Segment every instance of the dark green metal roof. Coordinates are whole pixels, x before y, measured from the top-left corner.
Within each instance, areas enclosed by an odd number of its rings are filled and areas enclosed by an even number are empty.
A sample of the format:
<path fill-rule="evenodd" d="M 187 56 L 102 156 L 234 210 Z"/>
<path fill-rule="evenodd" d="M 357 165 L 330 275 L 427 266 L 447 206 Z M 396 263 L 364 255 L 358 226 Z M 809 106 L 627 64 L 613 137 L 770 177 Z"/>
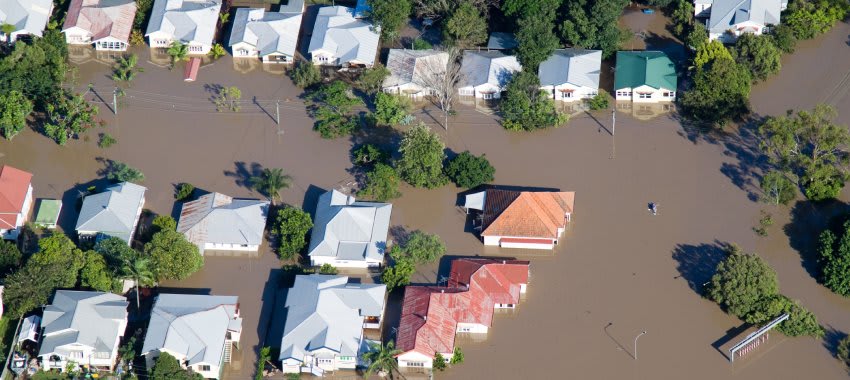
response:
<path fill-rule="evenodd" d="M 616 68 L 614 89 L 627 88 L 633 88 L 645 85 L 658 89 L 662 88 L 673 90 L 677 89 L 677 78 L 674 64 L 663 52 L 657 51 L 618 51 L 616 59 Z"/>

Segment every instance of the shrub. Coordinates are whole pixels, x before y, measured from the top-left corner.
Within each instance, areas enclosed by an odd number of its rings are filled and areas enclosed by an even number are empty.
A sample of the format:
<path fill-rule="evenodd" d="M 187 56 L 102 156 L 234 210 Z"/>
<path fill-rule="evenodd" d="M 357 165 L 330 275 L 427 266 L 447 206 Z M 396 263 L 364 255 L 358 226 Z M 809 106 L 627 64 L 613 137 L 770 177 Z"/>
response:
<path fill-rule="evenodd" d="M 315 67 L 312 63 L 304 61 L 298 61 L 293 69 L 289 73 L 295 85 L 301 88 L 307 88 L 312 86 L 321 82 L 321 74 L 318 68 Z"/>
<path fill-rule="evenodd" d="M 372 144 L 365 144 L 354 150 L 353 155 L 353 164 L 360 166 L 370 166 L 379 163 L 385 164 L 389 162 L 389 152 L 383 150 Z"/>
<path fill-rule="evenodd" d="M 100 135 L 100 139 L 98 142 L 98 146 L 101 148 L 108 148 L 117 143 L 117 139 L 107 133 L 101 133 Z"/>
<path fill-rule="evenodd" d="M 366 173 L 366 178 L 365 185 L 358 193 L 359 196 L 376 201 L 382 202 L 399 197 L 401 194 L 398 188 L 400 184 L 400 179 L 398 174 L 395 169 L 383 163 L 377 163 L 372 170 Z"/>
<path fill-rule="evenodd" d="M 591 98 L 586 100 L 586 102 L 590 110 L 602 110 L 610 108 L 611 96 L 605 91 L 600 89 L 597 95 Z"/>
<path fill-rule="evenodd" d="M 179 201 L 184 201 L 190 198 L 194 192 L 195 188 L 192 184 L 188 183 L 180 183 L 177 187 L 176 191 L 174 195 L 174 198 Z"/>
<path fill-rule="evenodd" d="M 840 340 L 837 346 L 837 355 L 838 359 L 842 361 L 843 364 L 850 366 L 850 335 Z"/>
<path fill-rule="evenodd" d="M 141 171 L 130 166 L 125 163 L 117 161 L 110 161 L 110 164 L 106 170 L 106 178 L 115 182 L 140 182 L 144 180 L 145 176 Z"/>
<path fill-rule="evenodd" d="M 776 273 L 764 260 L 754 254 L 733 254 L 718 264 L 716 272 L 710 280 L 709 297 L 723 307 L 730 313 L 744 319 L 762 300 L 779 294 L 779 288 Z"/>
<path fill-rule="evenodd" d="M 308 232 L 313 226 L 313 222 L 309 213 L 297 208 L 291 207 L 286 207 L 277 213 L 271 232 L 278 240 L 277 250 L 281 258 L 287 259 L 303 250 L 306 245 Z"/>
<path fill-rule="evenodd" d="M 468 151 L 464 151 L 449 162 L 445 169 L 448 178 L 461 188 L 473 188 L 482 184 L 490 182 L 494 180 L 495 170 L 486 158 L 486 155 L 476 156 L 472 154 Z"/>
<path fill-rule="evenodd" d="M 425 40 L 421 38 L 417 38 L 413 40 L 412 45 L 412 49 L 415 50 L 426 50 L 431 49 L 433 48 L 432 44 Z"/>
<path fill-rule="evenodd" d="M 324 263 L 319 269 L 318 272 L 319 274 L 330 275 L 334 275 L 338 274 L 338 269 L 332 265 L 328 263 Z"/>
<path fill-rule="evenodd" d="M 442 354 L 437 352 L 434 356 L 433 361 L 433 369 L 435 370 L 442 371 L 446 369 L 447 367 L 446 361 Z"/>

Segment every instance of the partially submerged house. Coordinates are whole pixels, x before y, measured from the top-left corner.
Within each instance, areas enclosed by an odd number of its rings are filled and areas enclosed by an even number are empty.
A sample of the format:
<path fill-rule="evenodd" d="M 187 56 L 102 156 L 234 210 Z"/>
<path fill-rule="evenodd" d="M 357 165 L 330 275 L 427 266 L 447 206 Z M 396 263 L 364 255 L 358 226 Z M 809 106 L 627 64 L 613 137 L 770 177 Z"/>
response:
<path fill-rule="evenodd" d="M 541 88 L 555 100 L 568 101 L 568 102 L 592 98 L 598 94 L 602 54 L 601 50 L 569 49 L 556 49 L 548 59 L 540 64 L 538 72 Z"/>
<path fill-rule="evenodd" d="M 464 207 L 480 211 L 480 218 L 475 220 L 475 228 L 479 230 L 485 245 L 506 248 L 553 249 L 570 222 L 574 206 L 575 192 L 543 191 L 519 191 L 496 189 L 488 189 L 481 192 L 467 195 Z"/>
<path fill-rule="evenodd" d="M 515 56 L 509 56 L 499 51 L 475 51 L 469 50 L 464 52 L 461 69 L 461 77 L 457 87 L 459 95 L 485 99 L 496 99 L 500 98 L 508 83 L 514 74 L 522 70 L 521 66 Z"/>
<path fill-rule="evenodd" d="M 702 11 L 710 14 L 706 24 L 710 40 L 718 39 L 724 43 L 734 43 L 738 36 L 744 33 L 750 33 L 758 35 L 765 33 L 770 25 L 779 25 L 781 12 L 787 4 L 787 0 L 713 0 L 709 6 Z"/>
<path fill-rule="evenodd" d="M 32 174 L 10 166 L 5 165 L 0 168 L 0 238 L 13 240 L 17 239 L 20 232 L 20 228 L 27 222 L 32 205 L 33 199 Z"/>
<path fill-rule="evenodd" d="M 529 262 L 523 261 L 471 258 L 453 260 L 447 286 L 406 286 L 402 307 L 402 313 L 397 335 L 396 346 L 401 352 L 397 357 L 400 367 L 432 368 L 435 355 L 439 352 L 447 361 L 452 357 L 455 346 L 455 334 L 460 333 L 482 334 L 487 333 L 492 325 L 495 309 L 514 309 L 519 302 L 521 294 L 525 293 L 529 278 Z"/>
<path fill-rule="evenodd" d="M 308 50 L 313 64 L 349 67 L 370 67 L 374 65 L 377 54 L 380 35 L 379 29 L 368 22 L 354 17 L 352 8 L 340 6 L 320 7 L 315 23 Z"/>
<path fill-rule="evenodd" d="M 164 352 L 176 358 L 182 366 L 200 374 L 205 378 L 220 379 L 224 363 L 230 363 L 233 347 L 238 346 L 242 330 L 242 319 L 239 312 L 238 296 L 193 295 L 181 294 L 159 294 L 154 303 L 148 328 L 141 353 L 147 361 L 148 368 L 152 368 L 155 359 Z"/>
<path fill-rule="evenodd" d="M 269 207 L 269 202 L 249 199 L 236 199 L 220 193 L 212 193 L 201 196 L 194 201 L 183 203 L 177 227 L 177 231 L 184 234 L 189 241 L 198 246 L 202 254 L 207 250 L 220 250 L 257 252 L 262 243 Z"/>
<path fill-rule="evenodd" d="M 615 81 L 614 83 L 615 99 L 619 101 L 631 101 L 637 103 L 673 102 L 676 98 L 677 78 L 675 66 L 666 54 L 660 51 L 618 51 L 616 57 Z"/>
<path fill-rule="evenodd" d="M 433 86 L 441 80 L 441 76 L 445 75 L 449 58 L 448 53 L 431 49 L 425 50 L 389 49 L 388 57 L 386 66 L 390 73 L 383 83 L 382 88 L 384 92 L 416 98 L 433 94 L 438 90 Z"/>
<path fill-rule="evenodd" d="M 20 36 L 31 35 L 41 37 L 46 27 L 53 9 L 54 4 L 52 0 L 0 0 L 0 24 L 8 24 L 14 27 L 13 32 L 7 35 L 0 30 L 0 40 L 14 43 Z"/>
<path fill-rule="evenodd" d="M 96 50 L 107 51 L 126 51 L 129 45 L 129 39 L 137 8 L 135 0 L 71 0 L 62 31 L 65 35 L 67 44 L 82 45 L 94 44 Z"/>
<path fill-rule="evenodd" d="M 146 187 L 127 182 L 123 182 L 108 187 L 101 193 L 90 195 L 84 198 L 75 229 L 80 239 L 85 240 L 93 239 L 97 241 L 111 237 L 119 238 L 130 244 L 134 236 L 145 201 Z"/>
<path fill-rule="evenodd" d="M 369 347 L 363 335 L 363 328 L 379 329 L 382 323 L 385 305 L 386 286 L 382 284 L 371 284 L 349 283 L 349 278 L 345 276 L 315 275 L 296 275 L 294 286 L 287 293 L 285 308 L 286 317 L 279 359 L 284 373 L 310 372 L 321 376 L 324 372 L 342 369 L 353 369 L 358 365 L 360 355 Z"/>
<path fill-rule="evenodd" d="M 312 266 L 319 266 L 329 264 L 335 267 L 362 268 L 378 267 L 382 265 L 387 246 L 387 238 L 392 208 L 391 204 L 385 203 L 356 201 L 355 197 L 333 190 L 321 195 L 318 200 L 308 253 Z"/>
<path fill-rule="evenodd" d="M 128 303 L 125 297 L 110 293 L 87 291 L 57 290 L 51 303 L 45 307 L 41 323 L 43 331 L 40 348 L 38 353 L 44 370 L 56 370 L 63 371 L 70 367 L 74 370 L 84 366 L 112 372 L 116 362 L 119 344 L 127 326 Z"/>
<path fill-rule="evenodd" d="M 151 13 L 145 36 L 149 38 L 149 43 L 152 48 L 167 48 L 174 42 L 187 45 L 189 54 L 205 55 L 209 52 L 212 46 L 222 5 L 222 0 L 155 0 Z"/>
<path fill-rule="evenodd" d="M 293 63 L 295 56 L 304 9 L 304 0 L 290 0 L 288 4 L 281 6 L 277 12 L 266 11 L 262 8 L 237 8 L 229 41 L 229 45 L 234 57 L 248 57 L 259 58 L 265 63 Z"/>

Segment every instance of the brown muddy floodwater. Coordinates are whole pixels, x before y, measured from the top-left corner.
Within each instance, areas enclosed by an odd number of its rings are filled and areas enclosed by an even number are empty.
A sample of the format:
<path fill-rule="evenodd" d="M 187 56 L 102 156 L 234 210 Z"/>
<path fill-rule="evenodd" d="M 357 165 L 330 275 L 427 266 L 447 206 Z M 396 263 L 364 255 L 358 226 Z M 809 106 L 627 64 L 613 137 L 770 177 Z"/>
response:
<path fill-rule="evenodd" d="M 573 224 L 555 253 L 485 249 L 475 236 L 464 231 L 465 215 L 455 206 L 460 190 L 450 186 L 435 190 L 402 189 L 404 195 L 394 202 L 393 224 L 440 235 L 447 243 L 449 255 L 497 255 L 531 259 L 532 277 L 527 296 L 515 312 L 498 316 L 486 339 L 460 338 L 467 362 L 436 376 L 457 379 L 622 379 L 846 379 L 847 372 L 831 355 L 836 339 L 850 331 L 850 301 L 827 292 L 807 271 L 811 260 L 794 249 L 810 250 L 805 234 L 816 218 L 830 212 L 802 204 L 793 209 L 793 226 L 790 209 L 764 206 L 751 200 L 757 186 L 748 138 L 703 139 L 685 131 L 670 115 L 640 122 L 618 112 L 616 138 L 609 134 L 611 114 L 579 115 L 559 129 L 523 134 L 503 131 L 490 115 L 464 106 L 447 132 L 440 129 L 450 150 L 485 154 L 497 169 L 496 184 L 557 188 L 578 192 Z M 239 197 L 259 197 L 245 186 L 245 179 L 261 167 L 283 167 L 294 179 L 293 186 L 283 192 L 283 201 L 311 209 L 319 191 L 351 186 L 349 151 L 354 139 L 323 140 L 315 133 L 290 81 L 255 64 L 236 64 L 227 57 L 201 69 L 197 83 L 184 84 L 180 68 L 170 71 L 147 62 L 114 116 L 105 106 L 100 114 L 110 125 L 62 148 L 29 129 L 10 142 L 0 140 L 0 161 L 33 172 L 36 197 L 61 197 L 71 206 L 79 190 L 101 177 L 102 159 L 120 160 L 144 171 L 148 190 L 146 208 L 165 215 L 174 212 L 173 185 L 182 182 Z M 783 292 L 813 310 L 830 332 L 827 339 L 775 339 L 762 351 L 731 366 L 719 349 L 742 324 L 697 293 L 720 257 L 719 242 L 734 242 L 765 257 L 777 269 Z M 253 378 L 257 349 L 263 342 L 274 307 L 277 259 L 264 245 L 258 258 L 208 257 L 203 270 L 187 280 L 163 285 L 208 290 L 215 294 L 239 295 L 244 319 L 242 349 L 224 377 L 241 380 Z M 850 123 L 845 84 L 832 91 L 850 69 L 849 27 L 843 23 L 827 36 L 801 45 L 778 76 L 754 88 L 753 105 L 758 114 L 778 114 L 798 104 L 809 106 L 825 97 L 841 108 L 841 123 Z M 257 99 L 260 106 L 246 104 L 238 114 L 214 112 L 206 86 L 239 86 L 243 99 Z M 92 61 L 80 65 L 79 84 L 91 83 L 105 101 L 112 102 L 108 65 Z M 778 220 L 767 238 L 758 238 L 751 230 L 764 208 Z M 438 265 L 420 269 L 413 282 L 432 283 L 437 281 Z M 105 131 L 119 139 L 109 150 L 96 147 L 97 133 Z M 64 210 L 59 224 L 71 229 L 77 216 L 70 206 Z M 634 336 L 646 329 L 639 342 L 639 361 L 632 358 Z M 276 99 L 282 100 L 280 129 L 273 118 Z M 659 216 L 652 217 L 645 208 L 648 202 L 659 202 Z M 439 115 L 432 108 L 419 116 L 439 128 L 426 114 Z M 391 139 L 394 133 L 375 133 Z"/>

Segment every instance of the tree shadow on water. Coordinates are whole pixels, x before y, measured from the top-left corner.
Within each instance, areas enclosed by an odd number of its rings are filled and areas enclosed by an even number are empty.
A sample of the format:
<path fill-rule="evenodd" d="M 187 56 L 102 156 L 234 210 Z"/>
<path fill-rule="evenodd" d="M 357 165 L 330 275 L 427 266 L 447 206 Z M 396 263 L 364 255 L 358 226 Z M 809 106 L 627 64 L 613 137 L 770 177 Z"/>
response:
<path fill-rule="evenodd" d="M 717 265 L 727 256 L 727 243 L 721 242 L 716 240 L 711 244 L 705 243 L 697 245 L 683 244 L 678 244 L 672 253 L 672 258 L 678 262 L 677 270 L 681 274 L 675 278 L 684 278 L 687 282 L 690 288 L 700 295 L 704 295 L 704 285 L 710 281 L 712 275 L 715 273 Z"/>
<path fill-rule="evenodd" d="M 251 178 L 258 176 L 262 173 L 263 168 L 261 164 L 254 162 L 249 164 L 245 162 L 239 161 L 234 163 L 236 169 L 232 171 L 224 171 L 225 176 L 233 178 L 237 186 L 252 189 L 251 183 Z"/>
<path fill-rule="evenodd" d="M 825 333 L 824 337 L 822 341 L 823 346 L 830 352 L 833 357 L 837 357 L 838 345 L 841 340 L 848 337 L 848 334 L 842 331 L 837 330 L 831 326 L 827 325 L 825 328 Z"/>
<path fill-rule="evenodd" d="M 820 278 L 820 270 L 818 264 L 818 242 L 820 233 L 827 228 L 838 229 L 846 218 L 846 214 L 850 211 L 850 205 L 837 201 L 816 202 L 806 201 L 798 201 L 791 210 L 789 223 L 783 226 L 783 230 L 788 238 L 790 246 L 799 253 L 802 265 L 813 278 Z"/>

